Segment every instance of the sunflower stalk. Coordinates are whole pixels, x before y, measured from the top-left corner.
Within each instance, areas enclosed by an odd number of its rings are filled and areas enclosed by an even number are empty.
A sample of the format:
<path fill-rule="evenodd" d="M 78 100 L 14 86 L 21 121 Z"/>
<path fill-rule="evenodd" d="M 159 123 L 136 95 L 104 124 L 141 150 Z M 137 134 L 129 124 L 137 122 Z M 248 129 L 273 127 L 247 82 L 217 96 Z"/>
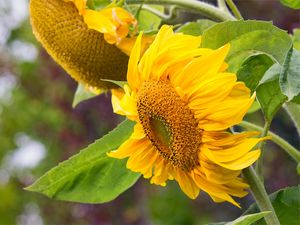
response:
<path fill-rule="evenodd" d="M 229 11 L 226 12 L 219 8 L 207 3 L 198 1 L 196 0 L 126 0 L 126 4 L 133 4 L 164 5 L 174 5 L 180 8 L 191 10 L 195 11 L 209 18 L 213 19 L 217 21 L 221 21 L 236 20 L 236 18 L 232 16 L 229 12 Z"/>
<path fill-rule="evenodd" d="M 260 180 L 252 166 L 249 167 L 243 170 L 243 174 L 245 178 L 250 186 L 251 192 L 261 211 L 270 211 L 272 212 L 264 217 L 264 218 L 267 224 L 268 225 L 280 225 L 279 219 L 278 219 L 274 209 L 271 203 L 262 181 Z"/>
<path fill-rule="evenodd" d="M 271 139 L 272 141 L 283 149 L 287 153 L 298 163 L 300 163 L 300 151 L 298 150 L 282 138 L 276 134 L 270 131 L 269 130 L 267 134 L 271 137 Z M 252 123 L 245 121 L 243 121 L 238 125 L 246 129 L 250 130 L 254 130 L 258 131 L 263 132 L 263 128 L 259 126 Z"/>

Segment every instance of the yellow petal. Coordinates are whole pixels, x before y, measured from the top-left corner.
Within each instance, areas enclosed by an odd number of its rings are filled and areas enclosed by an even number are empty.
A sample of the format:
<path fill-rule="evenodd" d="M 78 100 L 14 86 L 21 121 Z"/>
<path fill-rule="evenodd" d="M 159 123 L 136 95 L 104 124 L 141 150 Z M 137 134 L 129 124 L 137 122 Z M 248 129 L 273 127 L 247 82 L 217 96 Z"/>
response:
<path fill-rule="evenodd" d="M 130 88 L 134 91 L 135 91 L 139 88 L 141 81 L 140 75 L 138 69 L 138 64 L 140 59 L 141 53 L 141 46 L 142 34 L 141 32 L 137 39 L 132 50 L 132 52 L 130 56 L 128 65 L 127 78 Z"/>
<path fill-rule="evenodd" d="M 229 148 L 225 148 L 213 150 L 208 149 L 206 145 L 204 144 L 201 150 L 210 160 L 216 163 L 223 163 L 232 161 L 237 159 L 243 156 L 247 153 L 259 142 L 265 140 L 265 138 L 249 138 L 236 145 Z"/>
<path fill-rule="evenodd" d="M 175 178 L 178 182 L 180 187 L 185 194 L 192 199 L 195 199 L 199 194 L 200 190 L 197 186 L 193 180 L 187 172 L 184 172 L 179 169 L 177 169 L 175 173 L 176 173 Z"/>
<path fill-rule="evenodd" d="M 225 99 L 220 102 L 217 102 L 209 105 L 209 108 L 203 110 L 199 109 L 195 109 L 195 117 L 200 120 L 199 127 L 207 131 L 212 131 L 223 130 L 228 128 L 241 122 L 241 121 L 255 99 L 255 94 L 250 99 L 250 90 L 243 85 L 243 91 L 240 87 L 240 83 L 237 83 L 230 93 Z M 237 92 L 242 92 L 240 96 L 233 97 Z"/>
<path fill-rule="evenodd" d="M 92 29 L 93 29 L 101 33 L 115 33 L 117 28 L 111 20 L 107 17 L 100 12 L 102 11 L 88 10 L 90 9 L 86 10 L 83 17 L 85 22 L 91 30 Z"/>
<path fill-rule="evenodd" d="M 114 112 L 118 114 L 128 116 L 126 117 L 130 119 L 136 121 L 138 120 L 138 115 L 136 105 L 136 99 L 133 91 L 132 93 L 127 85 L 124 86 L 125 94 L 123 91 L 117 90 L 112 90 L 112 104 Z"/>
<path fill-rule="evenodd" d="M 117 150 L 107 153 L 108 156 L 115 158 L 122 159 L 130 156 L 133 152 L 138 151 L 138 150 L 147 148 L 150 144 L 147 139 L 138 139 L 140 140 L 133 139 L 129 139 L 123 143 Z"/>

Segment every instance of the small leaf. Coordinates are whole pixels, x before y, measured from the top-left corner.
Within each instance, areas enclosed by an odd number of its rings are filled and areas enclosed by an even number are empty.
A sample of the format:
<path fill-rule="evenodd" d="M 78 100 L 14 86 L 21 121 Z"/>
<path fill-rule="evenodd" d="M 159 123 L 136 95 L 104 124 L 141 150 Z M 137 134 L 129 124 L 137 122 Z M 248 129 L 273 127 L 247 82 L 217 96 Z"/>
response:
<path fill-rule="evenodd" d="M 114 199 L 119 195 L 130 187 L 136 182 L 140 175 L 131 171 L 126 168 L 126 160 L 121 160 L 108 157 L 106 153 L 119 147 L 131 135 L 134 126 L 134 122 L 126 120 L 111 132 L 86 148 L 81 151 L 80 153 L 61 163 L 52 169 L 35 182 L 36 183 L 25 189 L 27 190 L 44 194 L 51 198 L 61 200 L 85 203 L 102 203 L 110 201 Z"/>
<path fill-rule="evenodd" d="M 295 49 L 291 48 L 287 56 L 281 72 L 279 82 L 280 80 L 280 87 L 283 93 L 287 96 L 289 101 L 290 101 L 296 96 L 300 93 L 300 51 L 299 51 Z"/>
<path fill-rule="evenodd" d="M 300 212 L 300 186 L 296 187 L 288 187 L 280 190 L 274 193 L 269 196 L 275 211 L 281 224 L 282 225 L 299 225 L 300 217 L 299 218 Z M 259 210 L 256 204 L 252 204 L 249 208 L 245 213 L 246 214 L 254 213 L 259 212 Z M 257 225 L 266 225 L 265 221 L 261 219 L 257 222 L 253 224 Z"/>
<path fill-rule="evenodd" d="M 207 19 L 201 19 L 194 22 L 190 22 L 186 23 L 177 29 L 176 32 L 180 32 L 182 33 L 191 35 L 196 36 L 202 35 L 205 30 L 216 24 L 215 22 Z"/>
<path fill-rule="evenodd" d="M 280 0 L 281 3 L 286 6 L 290 8 L 296 9 L 300 9 L 300 0 Z"/>
<path fill-rule="evenodd" d="M 245 60 L 240 68 L 237 73 L 237 77 L 239 81 L 243 81 L 249 89 L 253 92 L 255 91 L 258 84 L 261 79 L 264 75 L 265 73 L 274 63 L 270 58 L 269 56 L 262 54 L 258 54 L 260 55 L 255 55 L 251 56 Z"/>
<path fill-rule="evenodd" d="M 284 96 L 281 92 L 279 85 L 279 75 L 281 68 L 282 67 L 278 64 L 274 64 L 265 74 L 256 90 L 257 96 L 257 98 L 260 104 L 265 117 L 268 121 L 271 121 L 275 114 L 286 100 L 286 96 Z"/>
<path fill-rule="evenodd" d="M 251 225 L 255 222 L 259 220 L 265 216 L 266 215 L 270 213 L 270 211 L 265 211 L 263 212 L 242 216 L 231 222 L 225 222 L 210 224 L 208 225 Z"/>
<path fill-rule="evenodd" d="M 104 92 L 100 90 L 98 94 L 95 93 L 90 90 L 83 85 L 79 83 L 73 99 L 72 107 L 74 108 L 81 102 L 85 100 L 87 100 L 96 96 Z"/>
<path fill-rule="evenodd" d="M 271 23 L 262 21 L 253 21 L 249 20 L 247 21 L 229 21 L 217 24 L 208 29 L 203 33 L 201 47 L 216 49 L 228 43 L 231 43 L 231 48 L 226 60 L 229 65 L 229 71 L 233 72 L 237 72 L 241 65 L 245 60 L 247 58 L 252 55 L 265 54 L 269 56 L 280 64 L 283 65 L 287 54 L 292 45 L 291 37 L 284 31 L 272 25 Z"/>

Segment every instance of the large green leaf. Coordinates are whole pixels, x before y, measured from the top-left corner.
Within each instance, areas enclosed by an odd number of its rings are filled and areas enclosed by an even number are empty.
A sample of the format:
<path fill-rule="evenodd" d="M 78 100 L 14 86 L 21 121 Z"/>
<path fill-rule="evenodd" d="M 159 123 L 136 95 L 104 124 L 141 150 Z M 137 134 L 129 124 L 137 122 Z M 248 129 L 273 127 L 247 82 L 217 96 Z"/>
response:
<path fill-rule="evenodd" d="M 260 82 L 259 85 L 256 90 L 258 100 L 264 113 L 265 117 L 270 122 L 275 114 L 286 100 L 286 96 L 284 96 L 281 92 L 279 85 L 279 75 L 281 70 L 281 66 L 279 64 L 275 64 L 270 68 L 269 68 Z"/>
<path fill-rule="evenodd" d="M 300 93 L 300 51 L 299 51 L 295 49 L 291 48 L 288 55 L 287 56 L 281 72 L 279 82 L 280 80 L 280 87 L 283 93 L 287 96 L 289 101 L 290 101 L 296 96 Z"/>
<path fill-rule="evenodd" d="M 126 120 L 110 133 L 95 142 L 84 149 L 78 154 L 65 161 L 45 174 L 32 185 L 25 190 L 27 190 L 44 194 L 51 198 L 62 200 L 86 203 L 102 203 L 110 201 L 114 199 L 119 195 L 130 187 L 136 182 L 140 175 L 131 171 L 126 168 L 126 160 L 120 160 L 108 157 L 106 153 L 119 147 L 131 134 L 133 130 L 134 124 L 133 122 Z"/>
<path fill-rule="evenodd" d="M 226 61 L 229 63 L 229 71 L 236 72 L 240 67 L 242 63 L 247 58 L 252 55 L 261 54 L 265 54 L 276 60 L 279 64 L 283 65 L 287 54 L 292 45 L 291 37 L 284 31 L 272 25 L 271 23 L 262 21 L 229 21 L 217 24 L 208 29 L 203 33 L 201 46 L 209 48 L 216 49 L 228 43 L 232 45 Z"/>
<path fill-rule="evenodd" d="M 183 32 L 181 33 L 197 36 L 202 35 L 205 30 L 216 24 L 216 22 L 206 19 L 201 19 L 194 22 L 190 22 L 186 23 L 176 30 L 176 32 Z"/>
<path fill-rule="evenodd" d="M 282 225 L 299 225 L 300 217 L 300 186 L 296 187 L 289 187 L 278 191 L 270 195 L 270 199 L 281 224 Z M 259 212 L 259 210 L 256 204 L 254 204 L 250 206 L 250 208 L 244 213 L 249 214 Z M 259 221 L 253 224 L 257 225 L 266 225 L 265 221 L 263 220 L 259 220 Z"/>
<path fill-rule="evenodd" d="M 265 216 L 266 215 L 270 213 L 269 211 L 264 211 L 266 212 L 263 212 L 242 216 L 231 222 L 225 222 L 210 224 L 208 225 L 251 225 L 255 222 L 259 220 Z"/>
<path fill-rule="evenodd" d="M 280 0 L 281 3 L 286 6 L 290 8 L 296 9 L 300 9 L 300 0 Z"/>

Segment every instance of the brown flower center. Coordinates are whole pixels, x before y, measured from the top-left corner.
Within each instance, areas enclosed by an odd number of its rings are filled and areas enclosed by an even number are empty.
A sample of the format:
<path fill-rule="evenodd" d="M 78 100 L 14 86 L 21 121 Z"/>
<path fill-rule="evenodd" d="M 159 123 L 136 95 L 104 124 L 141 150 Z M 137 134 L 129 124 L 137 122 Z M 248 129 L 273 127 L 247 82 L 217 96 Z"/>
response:
<path fill-rule="evenodd" d="M 148 138 L 162 157 L 175 166 L 180 168 L 185 171 L 191 171 L 195 166 L 199 165 L 198 153 L 200 149 L 201 141 L 201 129 L 198 128 L 198 122 L 195 118 L 193 112 L 188 108 L 187 104 L 176 92 L 174 88 L 169 81 L 149 81 L 144 83 L 138 93 L 137 107 L 139 118 L 145 133 Z"/>

